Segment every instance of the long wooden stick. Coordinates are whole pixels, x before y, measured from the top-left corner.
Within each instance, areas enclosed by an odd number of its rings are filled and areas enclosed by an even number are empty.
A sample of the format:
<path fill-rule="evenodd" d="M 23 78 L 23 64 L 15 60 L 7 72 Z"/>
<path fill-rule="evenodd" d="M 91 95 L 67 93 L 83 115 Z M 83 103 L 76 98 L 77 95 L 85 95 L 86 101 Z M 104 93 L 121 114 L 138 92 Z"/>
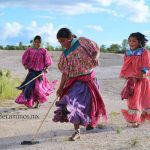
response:
<path fill-rule="evenodd" d="M 27 85 L 42 75 L 44 73 L 42 73 L 40 74 L 32 79 L 32 80 L 29 81 L 25 84 L 18 88 L 21 88 Z"/>
<path fill-rule="evenodd" d="M 39 132 L 39 131 L 41 128 L 43 124 L 49 113 L 51 109 L 57 100 L 58 98 L 57 96 L 56 98 L 50 106 L 47 113 L 46 114 L 41 123 L 37 129 L 35 133 L 32 137 L 32 141 L 34 141 L 34 140 Z"/>

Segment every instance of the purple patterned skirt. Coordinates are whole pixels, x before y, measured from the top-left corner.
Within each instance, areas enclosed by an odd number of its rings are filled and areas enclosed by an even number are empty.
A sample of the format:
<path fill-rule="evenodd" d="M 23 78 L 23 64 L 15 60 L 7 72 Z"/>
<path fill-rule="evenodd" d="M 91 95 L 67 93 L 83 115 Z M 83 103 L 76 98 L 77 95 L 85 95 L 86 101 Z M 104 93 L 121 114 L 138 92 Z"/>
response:
<path fill-rule="evenodd" d="M 89 124 L 90 120 L 90 111 L 91 105 L 90 107 L 91 101 L 91 94 L 88 85 L 84 82 L 80 81 L 76 81 L 71 87 L 68 92 L 67 95 L 65 95 L 56 103 L 57 109 L 54 113 L 55 114 L 53 120 L 55 122 L 70 122 L 74 124 L 79 124 L 85 126 Z"/>

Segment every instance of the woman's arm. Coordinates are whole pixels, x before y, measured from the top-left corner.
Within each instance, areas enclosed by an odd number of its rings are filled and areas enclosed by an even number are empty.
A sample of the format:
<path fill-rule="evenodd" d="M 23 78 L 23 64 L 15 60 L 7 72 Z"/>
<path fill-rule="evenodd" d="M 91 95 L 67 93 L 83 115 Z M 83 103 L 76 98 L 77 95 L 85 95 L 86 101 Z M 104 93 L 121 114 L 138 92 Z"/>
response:
<path fill-rule="evenodd" d="M 50 54 L 46 48 L 45 51 L 45 57 L 44 55 L 45 59 L 44 57 L 45 61 L 44 64 L 46 69 L 47 66 L 47 68 L 53 64 L 53 61 Z"/>
<path fill-rule="evenodd" d="M 29 49 L 26 49 L 22 57 L 22 63 L 26 70 L 27 69 L 28 69 L 29 55 Z"/>
<path fill-rule="evenodd" d="M 60 97 L 62 95 L 63 91 L 63 89 L 67 80 L 68 76 L 66 74 L 62 74 L 60 85 L 57 91 L 57 96 Z"/>

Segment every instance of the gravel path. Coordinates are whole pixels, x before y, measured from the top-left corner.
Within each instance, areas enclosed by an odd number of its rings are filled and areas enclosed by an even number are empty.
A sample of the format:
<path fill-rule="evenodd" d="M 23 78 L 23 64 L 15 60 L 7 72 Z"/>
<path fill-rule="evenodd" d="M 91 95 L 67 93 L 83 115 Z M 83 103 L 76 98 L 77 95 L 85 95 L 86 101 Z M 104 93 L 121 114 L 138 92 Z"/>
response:
<path fill-rule="evenodd" d="M 49 101 L 38 109 L 26 109 L 26 107 L 15 104 L 13 100 L 5 101 L 0 104 L 0 150 L 54 150 L 149 150 L 150 144 L 150 128 L 149 122 L 144 123 L 143 125 L 138 128 L 132 128 L 126 127 L 126 124 L 119 110 L 126 107 L 125 102 L 121 101 L 119 93 L 125 81 L 118 78 L 119 71 L 121 67 L 123 56 L 116 54 L 101 54 L 100 66 L 95 69 L 97 73 L 97 78 L 99 79 L 101 87 L 101 91 L 107 110 L 110 123 L 106 124 L 102 121 L 99 127 L 87 133 L 83 127 L 81 129 L 82 136 L 80 140 L 73 142 L 68 141 L 68 136 L 72 135 L 73 129 L 72 124 L 66 123 L 54 123 L 52 120 L 53 115 L 54 107 L 53 108 L 41 129 L 37 139 L 41 142 L 35 145 L 29 146 L 23 146 L 19 143 L 24 140 L 30 140 L 33 134 L 37 128 L 47 111 L 50 104 L 55 98 L 55 93 L 49 97 Z M 12 73 L 12 74 L 21 79 L 23 79 L 27 73 L 24 69 L 21 64 L 21 59 L 22 51 L 0 51 L 0 69 L 5 68 L 9 69 Z M 51 52 L 52 58 L 53 56 L 54 63 L 47 75 L 50 80 L 57 79 L 59 80 L 61 75 L 57 69 L 57 64 L 60 53 L 58 52 Z M 2 118 L 2 116 L 7 115 L 7 119 Z M 24 116 L 20 118 L 16 118 L 19 116 Z M 14 115 L 16 117 L 9 118 Z"/>

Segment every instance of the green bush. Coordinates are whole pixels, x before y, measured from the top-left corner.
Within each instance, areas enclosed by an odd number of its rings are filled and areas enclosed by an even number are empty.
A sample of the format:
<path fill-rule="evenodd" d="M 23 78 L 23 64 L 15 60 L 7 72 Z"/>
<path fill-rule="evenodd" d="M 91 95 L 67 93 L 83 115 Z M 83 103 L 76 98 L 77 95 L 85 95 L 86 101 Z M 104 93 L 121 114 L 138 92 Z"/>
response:
<path fill-rule="evenodd" d="M 18 79 L 16 79 L 12 78 L 11 74 L 9 70 L 0 70 L 0 100 L 11 99 L 15 99 L 19 93 L 20 91 L 19 92 L 16 88 L 17 85 L 18 87 L 19 83 Z"/>

